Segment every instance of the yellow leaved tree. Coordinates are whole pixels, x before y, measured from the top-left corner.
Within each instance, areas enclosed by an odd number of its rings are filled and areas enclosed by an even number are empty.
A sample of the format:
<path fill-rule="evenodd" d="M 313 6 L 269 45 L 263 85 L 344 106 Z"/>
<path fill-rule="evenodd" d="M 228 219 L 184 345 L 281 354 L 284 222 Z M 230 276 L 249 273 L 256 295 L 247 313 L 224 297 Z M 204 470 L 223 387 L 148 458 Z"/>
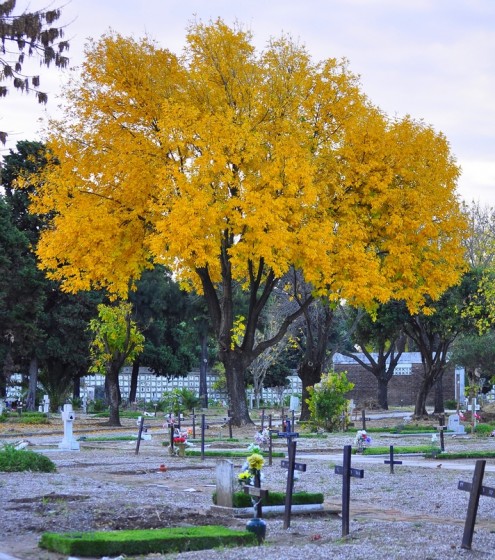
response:
<path fill-rule="evenodd" d="M 184 54 L 177 56 L 146 39 L 137 41 L 112 33 L 88 45 L 80 82 L 73 83 L 66 92 L 67 110 L 63 119 L 52 124 L 48 146 L 54 159 L 43 171 L 31 211 L 53 214 L 52 227 L 43 232 L 37 251 L 43 267 L 69 291 L 102 287 L 123 298 L 144 268 L 158 262 L 170 267 L 183 286 L 204 294 L 225 370 L 234 425 L 250 422 L 245 396 L 244 371 L 265 349 L 281 340 L 289 326 L 316 297 L 372 307 L 391 298 L 405 300 L 412 311 L 422 306 L 425 296 L 438 297 L 445 288 L 457 281 L 463 262 L 460 246 L 464 225 L 455 193 L 458 171 L 445 138 L 428 126 L 411 118 L 389 119 L 368 101 L 346 62 L 329 59 L 316 64 L 303 47 L 286 36 L 271 41 L 261 53 L 254 48 L 251 33 L 219 21 L 190 25 Z M 286 316 L 271 339 L 261 341 L 255 335 L 260 315 L 275 288 L 282 287 L 288 270 L 299 270 L 313 290 L 297 310 Z M 243 290 L 248 294 L 248 312 L 235 309 L 234 291 Z M 242 333 L 235 329 L 235 320 L 244 315 Z"/>

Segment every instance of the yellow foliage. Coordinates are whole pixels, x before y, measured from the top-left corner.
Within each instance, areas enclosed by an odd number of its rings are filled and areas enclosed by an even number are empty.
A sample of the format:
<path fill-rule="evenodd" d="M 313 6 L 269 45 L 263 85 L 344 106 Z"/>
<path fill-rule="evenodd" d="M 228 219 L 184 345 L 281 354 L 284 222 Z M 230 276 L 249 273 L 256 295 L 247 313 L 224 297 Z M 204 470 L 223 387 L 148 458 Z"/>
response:
<path fill-rule="evenodd" d="M 180 58 L 147 40 L 136 41 L 113 33 L 88 46 L 81 81 L 68 87 L 66 118 L 54 123 L 48 144 L 53 160 L 39 178 L 39 188 L 33 198 L 32 212 L 53 212 L 52 227 L 42 234 L 38 252 L 43 267 L 70 292 L 100 286 L 123 298 L 144 268 L 155 262 L 170 266 L 183 285 L 201 292 L 200 271 L 206 272 L 213 283 L 227 276 L 246 286 L 257 269 L 279 278 L 294 265 L 314 287 L 315 294 L 335 301 L 342 299 L 368 308 L 392 298 L 405 300 L 412 311 L 423 305 L 425 296 L 436 298 L 457 280 L 464 265 L 461 246 L 465 225 L 454 190 L 459 173 L 445 138 L 426 125 L 410 118 L 390 119 L 368 102 L 345 60 L 314 63 L 304 48 L 285 36 L 271 42 L 263 53 L 257 53 L 248 32 L 218 22 L 190 26 L 184 55 Z"/>

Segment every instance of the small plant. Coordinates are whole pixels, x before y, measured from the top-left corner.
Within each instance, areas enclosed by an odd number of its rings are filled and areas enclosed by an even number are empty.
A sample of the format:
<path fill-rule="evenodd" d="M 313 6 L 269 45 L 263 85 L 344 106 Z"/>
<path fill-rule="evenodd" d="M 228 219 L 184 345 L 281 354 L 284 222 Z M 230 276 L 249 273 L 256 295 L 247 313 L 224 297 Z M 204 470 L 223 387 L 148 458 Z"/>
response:
<path fill-rule="evenodd" d="M 56 471 L 56 465 L 47 457 L 29 450 L 17 450 L 14 445 L 5 445 L 0 451 L 0 472 L 22 472 L 26 471 L 51 473 Z"/>

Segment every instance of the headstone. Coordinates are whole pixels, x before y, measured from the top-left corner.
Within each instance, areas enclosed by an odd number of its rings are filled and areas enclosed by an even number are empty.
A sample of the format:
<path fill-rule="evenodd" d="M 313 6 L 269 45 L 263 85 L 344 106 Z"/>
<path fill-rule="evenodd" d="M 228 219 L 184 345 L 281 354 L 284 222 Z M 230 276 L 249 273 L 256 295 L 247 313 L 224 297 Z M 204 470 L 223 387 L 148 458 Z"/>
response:
<path fill-rule="evenodd" d="M 299 407 L 299 398 L 296 396 L 291 396 L 290 399 L 290 405 L 289 407 L 291 411 L 297 411 Z"/>
<path fill-rule="evenodd" d="M 453 414 L 448 416 L 448 423 L 447 427 L 449 431 L 452 431 L 458 434 L 464 434 L 465 430 L 464 426 L 460 423 L 460 416 L 457 414 Z"/>
<path fill-rule="evenodd" d="M 43 397 L 43 412 L 46 414 L 48 414 L 50 410 L 50 401 L 49 396 L 45 394 Z"/>
<path fill-rule="evenodd" d="M 234 479 L 234 467 L 232 462 L 228 460 L 222 460 L 217 464 L 216 471 L 216 483 L 217 505 L 220 506 L 233 508 Z"/>
<path fill-rule="evenodd" d="M 80 446 L 73 436 L 73 424 L 75 417 L 71 404 L 65 404 L 63 410 L 62 415 L 62 419 L 64 423 L 64 437 L 62 441 L 58 446 L 60 449 L 71 450 L 79 450 Z"/>

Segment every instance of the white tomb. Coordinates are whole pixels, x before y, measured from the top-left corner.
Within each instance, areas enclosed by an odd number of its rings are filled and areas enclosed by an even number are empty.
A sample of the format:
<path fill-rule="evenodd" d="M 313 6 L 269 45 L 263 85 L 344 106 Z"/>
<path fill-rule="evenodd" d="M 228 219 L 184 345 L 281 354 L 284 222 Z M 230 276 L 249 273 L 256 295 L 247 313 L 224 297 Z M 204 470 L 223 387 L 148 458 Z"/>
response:
<path fill-rule="evenodd" d="M 67 450 L 79 450 L 80 448 L 79 444 L 73 436 L 73 423 L 75 418 L 75 414 L 72 408 L 72 404 L 65 404 L 63 410 L 62 415 L 62 419 L 64 423 L 64 437 L 62 441 L 58 446 L 60 449 Z"/>

